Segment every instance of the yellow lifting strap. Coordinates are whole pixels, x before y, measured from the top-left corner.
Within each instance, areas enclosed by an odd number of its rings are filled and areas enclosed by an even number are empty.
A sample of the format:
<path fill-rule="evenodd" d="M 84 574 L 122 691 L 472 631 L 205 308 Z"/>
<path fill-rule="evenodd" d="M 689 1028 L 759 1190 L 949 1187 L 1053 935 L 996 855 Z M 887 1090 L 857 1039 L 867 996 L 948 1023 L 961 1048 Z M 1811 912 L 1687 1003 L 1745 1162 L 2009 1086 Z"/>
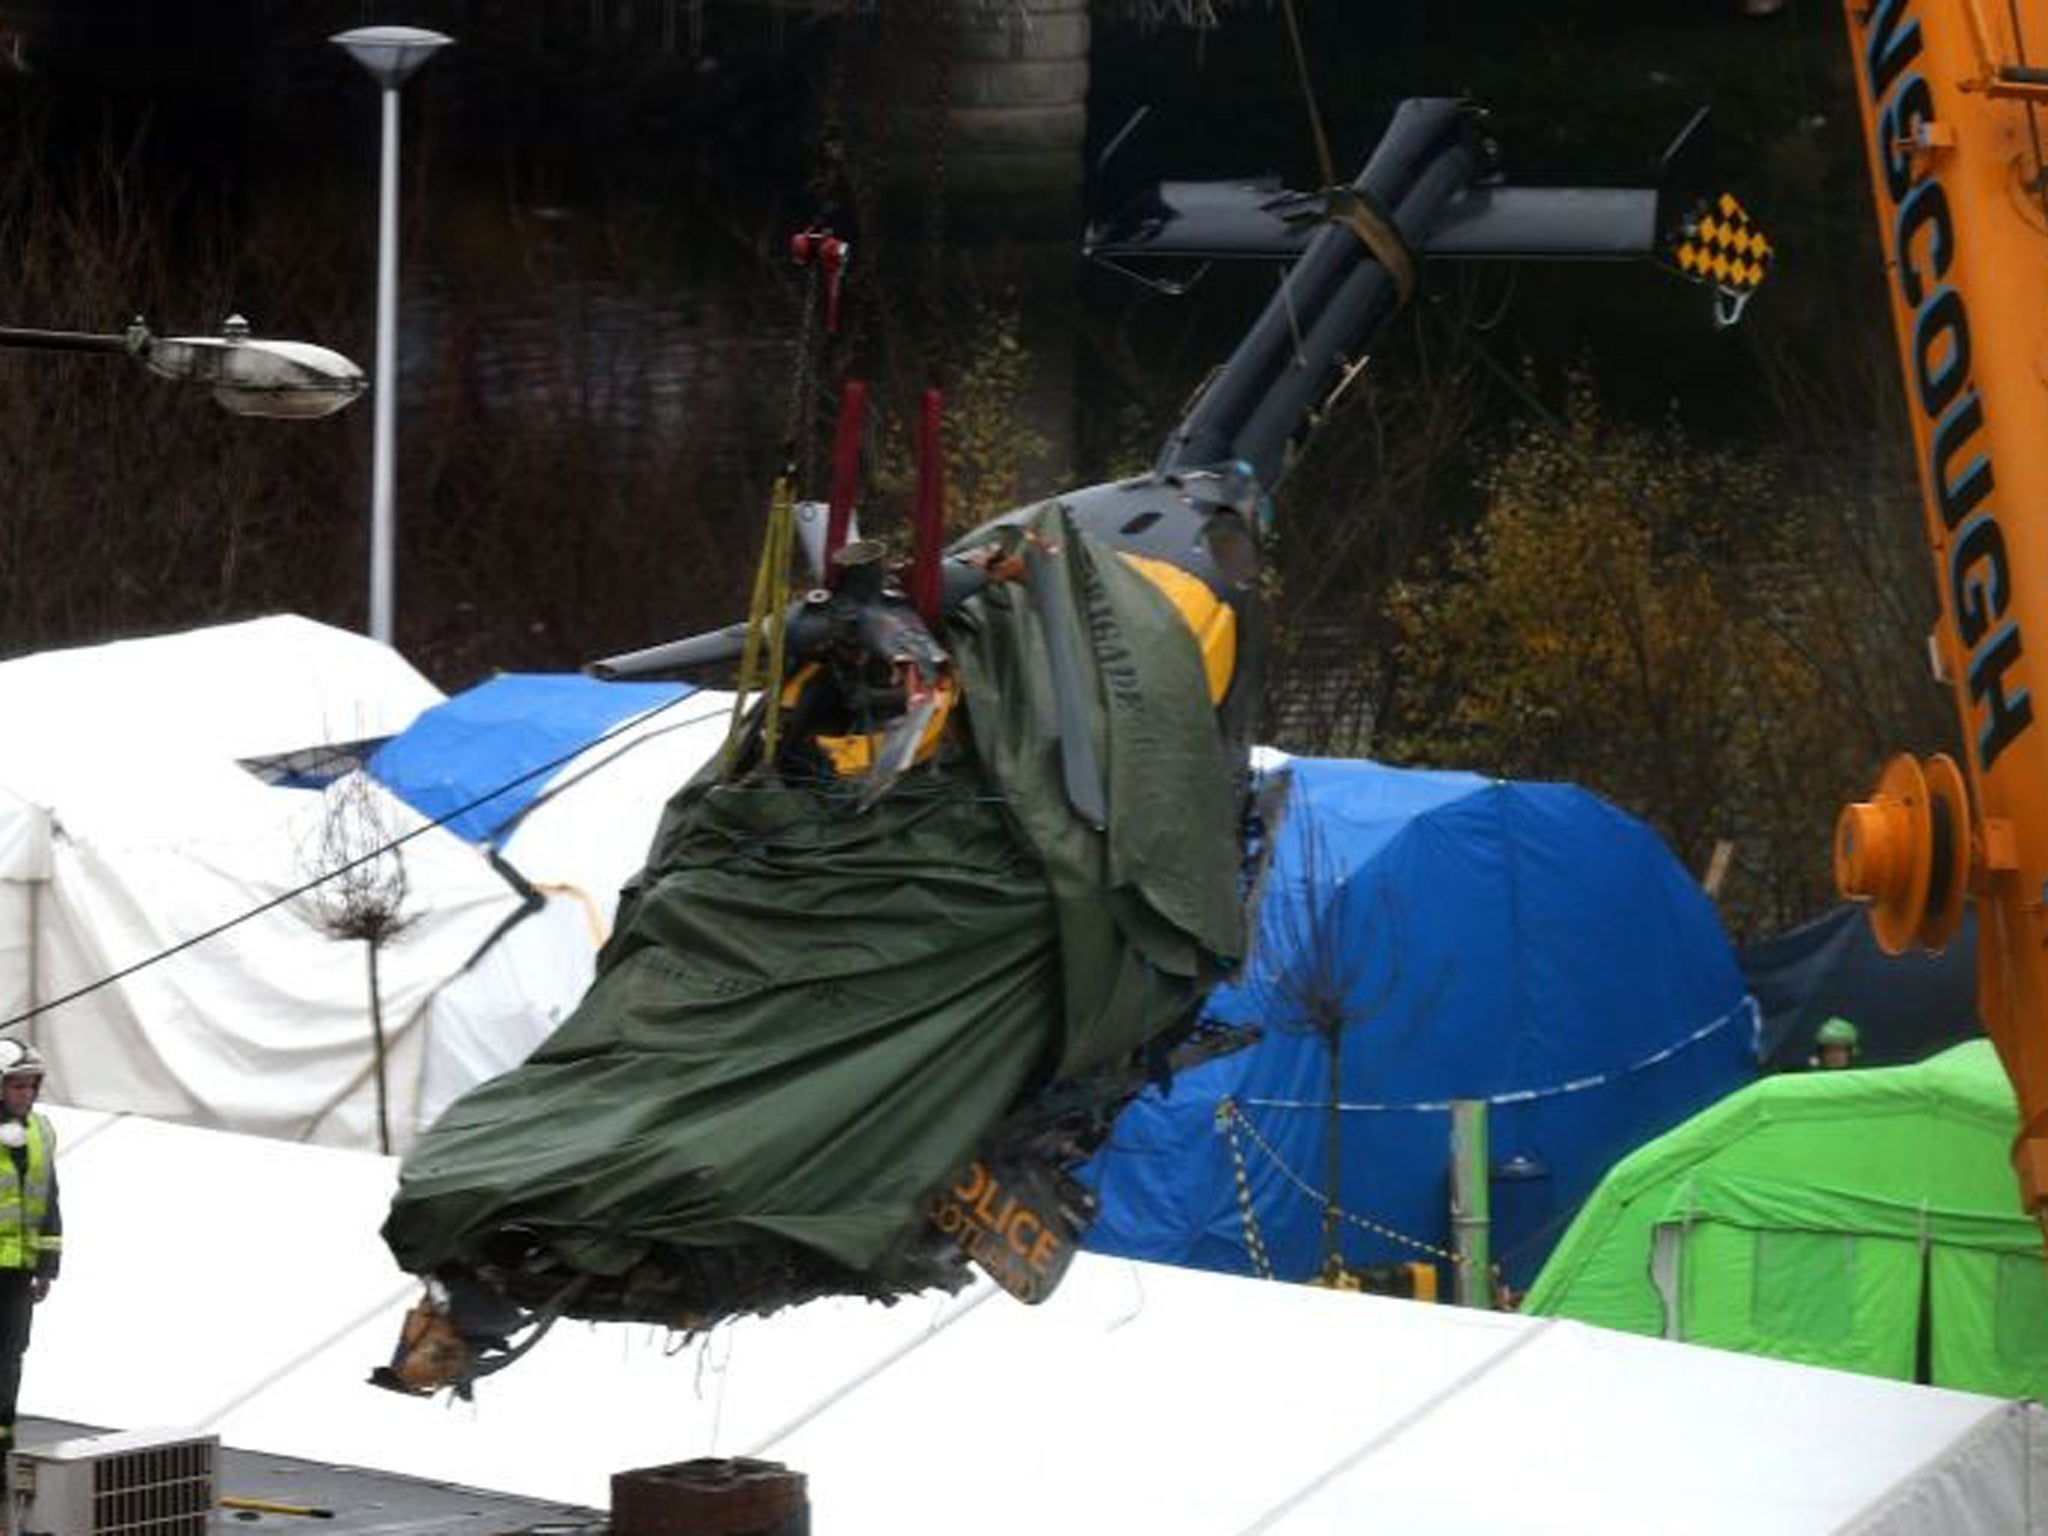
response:
<path fill-rule="evenodd" d="M 1332 189 L 1327 195 L 1330 221 L 1347 226 L 1395 283 L 1399 302 L 1403 307 L 1411 300 L 1416 286 L 1415 257 L 1399 230 L 1376 209 L 1361 192 L 1352 188 Z"/>
<path fill-rule="evenodd" d="M 750 693 L 759 693 L 763 702 L 762 762 L 772 765 L 778 750 L 782 691 L 778 685 L 784 668 L 788 609 L 791 599 L 789 567 L 793 545 L 794 491 L 789 472 L 776 477 L 771 493 L 767 528 L 755 577 L 728 735 L 720 754 L 720 775 L 730 774 L 742 735 L 746 700 Z M 765 640 L 767 656 L 761 655 Z"/>

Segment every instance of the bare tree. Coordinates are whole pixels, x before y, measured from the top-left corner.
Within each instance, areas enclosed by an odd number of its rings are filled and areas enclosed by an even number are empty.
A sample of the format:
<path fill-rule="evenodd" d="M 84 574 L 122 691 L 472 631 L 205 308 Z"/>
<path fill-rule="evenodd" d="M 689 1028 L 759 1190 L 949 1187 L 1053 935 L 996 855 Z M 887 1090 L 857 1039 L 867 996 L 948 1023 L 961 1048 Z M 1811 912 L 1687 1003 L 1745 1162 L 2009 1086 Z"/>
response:
<path fill-rule="evenodd" d="M 394 834 L 377 791 L 366 773 L 348 773 L 328 789 L 325 808 L 309 854 L 310 872 L 323 877 L 304 899 L 318 925 L 334 940 L 361 942 L 365 947 L 368 1009 L 372 1041 L 379 1149 L 391 1153 L 387 1041 L 382 1011 L 378 958 L 384 946 L 398 940 L 418 915 L 406 913 L 408 878 L 403 855 L 392 845 Z"/>
<path fill-rule="evenodd" d="M 1392 894 L 1383 887 L 1374 890 L 1368 917 L 1347 894 L 1352 874 L 1301 797 L 1291 775 L 1280 775 L 1264 795 L 1263 821 L 1277 848 L 1289 821 L 1299 822 L 1289 841 L 1294 858 L 1269 864 L 1244 985 L 1261 1026 L 1317 1039 L 1325 1055 L 1327 1093 L 1323 1201 L 1323 1279 L 1335 1280 L 1343 1270 L 1339 1228 L 1342 1216 L 1344 1042 L 1348 1032 L 1381 1016 L 1401 989 L 1405 968 L 1401 917 Z M 1284 874 L 1287 884 L 1276 890 L 1272 881 Z"/>

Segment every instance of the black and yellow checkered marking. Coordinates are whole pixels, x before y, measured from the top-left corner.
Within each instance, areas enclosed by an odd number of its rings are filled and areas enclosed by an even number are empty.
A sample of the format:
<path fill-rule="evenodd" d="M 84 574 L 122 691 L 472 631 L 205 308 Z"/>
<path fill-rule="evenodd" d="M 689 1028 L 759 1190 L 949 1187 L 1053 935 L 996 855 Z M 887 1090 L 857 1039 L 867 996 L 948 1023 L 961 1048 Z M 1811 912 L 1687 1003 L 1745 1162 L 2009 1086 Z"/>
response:
<path fill-rule="evenodd" d="M 1725 290 L 1745 293 L 1755 290 L 1767 275 L 1773 253 L 1771 243 L 1756 227 L 1734 196 L 1724 192 L 1701 212 L 1689 219 L 1670 244 L 1671 260 L 1682 274 L 1699 281 L 1710 282 Z"/>

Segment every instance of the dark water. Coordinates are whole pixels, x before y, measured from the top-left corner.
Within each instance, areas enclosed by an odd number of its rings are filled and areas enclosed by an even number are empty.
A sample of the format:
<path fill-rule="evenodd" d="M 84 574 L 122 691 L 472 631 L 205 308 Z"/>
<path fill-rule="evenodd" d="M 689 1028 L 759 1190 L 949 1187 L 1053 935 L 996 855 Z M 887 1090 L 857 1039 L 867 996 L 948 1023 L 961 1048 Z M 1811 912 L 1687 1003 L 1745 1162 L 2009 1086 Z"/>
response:
<path fill-rule="evenodd" d="M 885 525 L 906 473 L 897 422 L 923 383 L 960 385 L 986 361 L 990 319 L 1009 319 L 1026 361 L 1005 400 L 1032 441 L 1019 458 L 1031 492 L 1141 464 L 1272 286 L 1267 272 L 1214 274 L 1177 302 L 1079 264 L 1084 181 L 988 238 L 959 188 L 972 173 L 929 153 L 936 112 L 920 69 L 876 62 L 874 18 L 840 27 L 840 9 L 650 3 L 156 4 L 128 1 L 0 8 L 0 39 L 27 69 L 4 78 L 8 105 L 36 122 L 38 179 L 91 213 L 115 163 L 153 317 L 196 329 L 231 307 L 370 361 L 373 336 L 377 93 L 327 34 L 370 21 L 439 26 L 460 40 L 405 88 L 400 646 L 448 686 L 501 666 L 561 666 L 727 617 L 744 594 L 769 480 L 790 444 L 790 397 L 807 333 L 821 421 L 840 373 L 872 379 L 882 408 L 870 441 L 873 516 Z M 1860 162 L 1832 18 L 1743 22 L 1730 6 L 1304 6 L 1333 162 L 1348 175 L 1399 95 L 1468 92 L 1491 105 L 1510 168 L 1557 181 L 1639 176 L 1698 103 L 1717 105 L 1730 173 L 1797 220 L 1778 226 L 1789 272 L 1766 302 L 1772 345 L 1809 347 L 1818 368 L 1861 299 L 1811 275 L 1865 249 Z M 178 576 L 101 581 L 87 601 L 22 586 L 0 618 L 0 650 L 286 607 L 360 624 L 370 413 L 364 407 L 289 442 L 235 425 L 231 443 L 283 509 L 268 541 L 244 534 L 232 558 L 208 537 L 248 477 L 197 492 L 176 548 L 129 529 L 107 541 L 111 565 Z M 1625 413 L 1679 413 L 1707 434 L 1760 434 L 1751 335 L 1714 336 L 1701 298 L 1647 272 L 1486 274 L 1456 305 L 1434 300 L 1383 359 L 1395 377 L 1470 298 L 1494 321 L 1483 344 L 1542 391 L 1574 364 L 1594 369 Z M 1119 174 L 1277 171 L 1306 186 L 1318 176 L 1301 89 L 1276 11 L 1251 5 L 1208 34 L 1098 22 L 1089 110 L 1091 153 L 1142 103 L 1154 110 Z M 821 124 L 836 121 L 866 198 L 830 195 L 859 252 L 838 337 L 803 332 L 803 280 L 783 243 L 827 199 Z M 51 491 L 117 512 L 154 502 L 164 478 L 94 450 L 108 420 L 79 410 L 79 440 L 38 438 L 39 454 L 75 457 L 78 474 Z M 100 312 L 8 315 L 19 323 L 97 325 L 124 311 L 122 248 L 105 263 L 106 294 L 57 278 L 16 298 Z M 227 430 L 187 414 L 163 423 L 165 451 L 218 457 L 192 437 Z M 1470 515 L 1459 472 L 1446 476 L 1447 519 Z M 1502 393 L 1484 411 L 1502 420 L 1526 404 Z"/>

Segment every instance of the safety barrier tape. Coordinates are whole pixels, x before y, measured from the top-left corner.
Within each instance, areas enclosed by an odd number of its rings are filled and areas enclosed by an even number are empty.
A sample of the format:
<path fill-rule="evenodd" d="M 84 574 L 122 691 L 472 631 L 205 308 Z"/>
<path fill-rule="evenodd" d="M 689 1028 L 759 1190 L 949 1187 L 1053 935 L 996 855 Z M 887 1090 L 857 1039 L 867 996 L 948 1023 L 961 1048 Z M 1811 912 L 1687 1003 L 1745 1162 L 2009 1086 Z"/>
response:
<path fill-rule="evenodd" d="M 1253 1264 L 1255 1272 L 1262 1279 L 1274 1279 L 1275 1275 L 1259 1229 L 1244 1156 L 1236 1131 L 1236 1122 L 1240 1115 L 1232 1101 L 1227 1097 L 1218 1104 L 1216 1115 L 1217 1128 L 1226 1134 L 1232 1159 L 1234 1176 L 1246 1251 Z"/>
<path fill-rule="evenodd" d="M 1255 1146 L 1266 1156 L 1283 1178 L 1320 1207 L 1330 1208 L 1329 1198 L 1294 1171 L 1259 1131 L 1255 1123 L 1228 1096 L 1218 1103 L 1216 1115 L 1218 1126 L 1228 1131 L 1237 1168 L 1240 1204 L 1247 1229 L 1248 1248 L 1257 1231 L 1252 1212 L 1249 1184 L 1236 1140 L 1236 1127 L 1241 1125 Z M 1338 1218 L 1359 1229 L 1396 1242 L 1458 1267 L 1470 1264 L 1468 1258 L 1337 1206 L 1334 1212 Z M 1264 1264 L 1261 1275 L 1272 1277 L 1262 1244 L 1253 1255 L 1255 1264 Z"/>
<path fill-rule="evenodd" d="M 1734 1008 L 1668 1046 L 1614 1071 L 1538 1088 L 1515 1090 L 1493 1095 L 1473 1096 L 1492 1106 L 1516 1105 L 1604 1087 L 1655 1066 L 1746 1018 L 1750 1019 L 1753 1038 L 1760 1029 L 1760 1013 L 1755 998 L 1747 996 Z M 1344 1113 L 1388 1112 L 1419 1112 L 1448 1113 L 1452 1107 L 1451 1099 L 1400 1103 L 1372 1103 L 1338 1102 L 1333 1108 Z M 1247 1098 L 1244 1103 L 1253 1108 L 1281 1110 L 1312 1110 L 1328 1112 L 1333 1106 L 1326 1100 Z"/>

